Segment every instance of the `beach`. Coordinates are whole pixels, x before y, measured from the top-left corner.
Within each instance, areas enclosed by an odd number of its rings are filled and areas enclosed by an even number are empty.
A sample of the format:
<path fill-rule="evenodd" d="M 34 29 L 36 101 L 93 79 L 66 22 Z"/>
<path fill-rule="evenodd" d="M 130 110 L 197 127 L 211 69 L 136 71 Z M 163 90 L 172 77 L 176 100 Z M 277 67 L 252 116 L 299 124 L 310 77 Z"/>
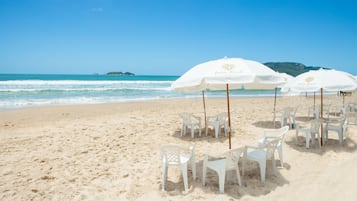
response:
<path fill-rule="evenodd" d="M 218 190 L 218 178 L 214 172 L 208 171 L 206 187 L 202 187 L 202 163 L 205 153 L 222 153 L 228 150 L 228 139 L 222 136 L 214 139 L 212 129 L 207 137 L 203 131 L 201 138 L 197 135 L 192 139 L 190 134 L 180 137 L 182 123 L 179 114 L 183 112 L 189 112 L 204 118 L 202 98 L 165 99 L 99 104 L 55 106 L 46 106 L 0 111 L 0 200 L 356 200 L 357 194 L 355 187 L 357 176 L 357 126 L 349 125 L 347 138 L 342 145 L 338 143 L 338 135 L 331 131 L 327 144 L 322 149 L 315 145 L 306 150 L 303 138 L 299 140 L 299 145 L 295 145 L 295 130 L 291 129 L 287 133 L 283 147 L 284 155 L 284 168 L 277 168 L 277 176 L 273 175 L 271 162 L 267 163 L 266 183 L 261 183 L 258 164 L 252 162 L 248 163 L 245 176 L 242 176 L 242 187 L 231 181 L 225 183 L 225 192 L 221 195 Z M 274 97 L 247 98 L 233 97 L 230 101 L 232 129 L 232 148 L 236 148 L 256 144 L 263 134 L 263 129 L 272 128 Z M 185 193 L 180 168 L 169 167 L 166 191 L 161 191 L 161 171 L 160 146 L 171 143 L 187 146 L 195 145 L 196 155 L 197 179 L 193 181 L 190 169 L 188 176 L 189 190 Z M 298 106 L 297 115 L 297 124 L 306 124 L 308 107 L 313 105 L 313 98 L 304 96 L 294 97 L 283 96 L 277 98 L 276 107 L 278 111 L 288 106 Z M 206 101 L 207 115 L 211 116 L 227 110 L 226 98 L 208 98 Z M 342 99 L 333 95 L 324 97 L 324 102 L 334 105 L 342 103 Z M 346 98 L 346 102 L 357 102 L 356 94 Z M 321 100 L 317 96 L 316 105 Z M 277 158 L 277 167 L 281 163 Z"/>

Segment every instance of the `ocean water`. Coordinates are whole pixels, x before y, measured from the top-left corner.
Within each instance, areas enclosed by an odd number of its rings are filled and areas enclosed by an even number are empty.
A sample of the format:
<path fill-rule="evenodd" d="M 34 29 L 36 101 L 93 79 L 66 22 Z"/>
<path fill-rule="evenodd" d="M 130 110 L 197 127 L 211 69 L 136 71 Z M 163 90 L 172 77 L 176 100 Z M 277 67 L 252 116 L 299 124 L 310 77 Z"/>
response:
<path fill-rule="evenodd" d="M 201 93 L 192 93 L 188 94 L 178 93 L 171 89 L 171 84 L 180 76 L 157 76 L 153 75 L 145 76 L 126 76 L 92 75 L 57 75 L 35 74 L 0 74 L 0 110 L 12 109 L 39 106 L 52 105 L 85 104 L 105 103 L 116 102 L 134 101 L 158 99 L 181 98 L 201 97 Z M 274 96 L 274 90 L 266 91 L 252 91 L 236 90 L 230 92 L 231 96 L 251 97 L 262 96 Z M 227 94 L 222 90 L 221 92 L 207 92 L 207 97 L 223 97 Z"/>

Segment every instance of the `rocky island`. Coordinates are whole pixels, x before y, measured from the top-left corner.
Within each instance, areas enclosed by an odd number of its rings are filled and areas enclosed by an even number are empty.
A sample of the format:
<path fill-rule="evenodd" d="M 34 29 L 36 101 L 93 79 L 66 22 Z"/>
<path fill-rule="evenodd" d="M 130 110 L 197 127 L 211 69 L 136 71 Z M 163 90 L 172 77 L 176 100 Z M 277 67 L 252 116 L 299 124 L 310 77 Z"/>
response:
<path fill-rule="evenodd" d="M 129 72 L 109 72 L 105 75 L 112 75 L 127 76 L 133 76 L 136 74 Z"/>

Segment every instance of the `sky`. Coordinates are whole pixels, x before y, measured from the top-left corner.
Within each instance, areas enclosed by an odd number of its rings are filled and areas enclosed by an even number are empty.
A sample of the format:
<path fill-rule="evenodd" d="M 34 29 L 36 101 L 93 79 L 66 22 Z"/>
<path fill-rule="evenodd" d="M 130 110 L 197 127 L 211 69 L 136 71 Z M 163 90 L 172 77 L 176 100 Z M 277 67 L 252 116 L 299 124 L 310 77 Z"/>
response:
<path fill-rule="evenodd" d="M 86 74 L 105 73 L 112 71 L 132 72 L 138 75 L 180 75 L 199 63 L 226 57 L 236 57 L 263 62 L 298 62 L 310 66 L 319 66 L 341 70 L 357 75 L 357 1 L 351 0 L 155 0 L 0 0 L 0 73 Z"/>

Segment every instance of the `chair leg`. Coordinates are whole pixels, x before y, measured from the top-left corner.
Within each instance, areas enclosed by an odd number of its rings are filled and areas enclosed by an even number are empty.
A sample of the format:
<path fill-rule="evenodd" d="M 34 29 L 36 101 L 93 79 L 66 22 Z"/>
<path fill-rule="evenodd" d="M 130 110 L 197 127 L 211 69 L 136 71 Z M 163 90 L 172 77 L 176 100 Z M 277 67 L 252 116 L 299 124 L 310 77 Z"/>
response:
<path fill-rule="evenodd" d="M 218 138 L 219 129 L 219 125 L 215 125 L 215 137 Z"/>
<path fill-rule="evenodd" d="M 194 127 L 195 129 L 194 125 L 191 125 L 191 135 L 193 139 L 194 137 Z"/>
<path fill-rule="evenodd" d="M 236 167 L 237 181 L 239 186 L 242 186 L 241 181 L 241 180 L 238 164 Z"/>
<path fill-rule="evenodd" d="M 342 144 L 343 142 L 343 137 L 342 133 L 343 135 L 342 130 L 340 130 L 338 131 L 339 139 L 339 143 Z"/>
<path fill-rule="evenodd" d="M 317 142 L 319 146 L 320 149 L 321 147 L 321 142 L 320 139 L 321 141 L 320 137 L 321 139 L 320 134 L 318 131 L 317 136 Z M 324 145 L 324 143 L 325 143 L 323 138 L 322 140 Z"/>
<path fill-rule="evenodd" d="M 184 128 L 186 126 L 182 125 L 181 134 L 181 138 L 183 136 Z"/>
<path fill-rule="evenodd" d="M 224 170 L 220 170 L 222 171 L 216 172 L 218 173 L 219 181 L 219 189 L 220 193 L 224 193 L 224 187 L 225 179 L 225 175 L 226 171 Z"/>
<path fill-rule="evenodd" d="M 265 182 L 266 168 L 266 160 L 262 161 L 259 161 L 259 163 L 258 161 L 260 169 L 261 181 L 264 182 Z"/>
<path fill-rule="evenodd" d="M 167 175 L 167 167 L 164 163 L 162 166 L 162 191 L 165 191 L 165 186 Z"/>
<path fill-rule="evenodd" d="M 202 186 L 205 186 L 206 184 L 206 178 L 207 168 L 205 162 L 203 165 L 202 180 Z"/>
<path fill-rule="evenodd" d="M 188 189 L 188 185 L 187 170 L 187 162 L 186 164 L 182 164 L 181 167 L 182 173 L 184 184 L 185 191 L 189 190 Z"/>
<path fill-rule="evenodd" d="M 282 145 L 278 147 L 278 153 L 280 161 L 281 167 L 285 167 L 284 166 L 283 154 Z"/>
<path fill-rule="evenodd" d="M 325 144 L 328 140 L 328 132 L 327 128 L 324 128 L 323 132 L 322 136 L 323 134 L 323 145 L 325 145 Z"/>
<path fill-rule="evenodd" d="M 246 175 L 245 174 L 245 167 L 246 157 L 246 153 L 244 153 L 242 161 L 242 176 Z"/>
<path fill-rule="evenodd" d="M 272 164 L 275 177 L 276 176 L 277 176 L 276 162 L 274 156 L 272 159 Z"/>
<path fill-rule="evenodd" d="M 196 166 L 194 158 L 190 159 L 192 160 L 191 165 L 192 170 L 193 180 L 196 180 Z"/>

